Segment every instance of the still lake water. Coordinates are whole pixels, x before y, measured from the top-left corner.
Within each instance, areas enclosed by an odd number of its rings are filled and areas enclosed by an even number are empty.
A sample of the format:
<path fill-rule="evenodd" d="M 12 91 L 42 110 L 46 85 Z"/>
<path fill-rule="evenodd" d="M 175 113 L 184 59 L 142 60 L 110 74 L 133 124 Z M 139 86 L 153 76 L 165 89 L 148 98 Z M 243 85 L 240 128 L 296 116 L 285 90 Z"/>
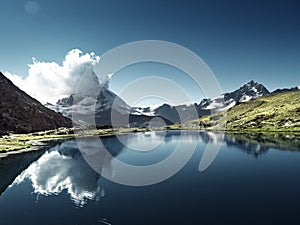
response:
<path fill-rule="evenodd" d="M 300 160 L 299 145 L 295 145 L 288 139 L 276 147 L 276 141 L 261 142 L 221 134 L 202 132 L 187 132 L 171 131 L 169 132 L 157 132 L 122 135 L 121 141 L 115 136 L 101 138 L 102 142 L 111 155 L 104 154 L 98 165 L 113 176 L 116 172 L 112 160 L 114 158 L 135 166 L 145 166 L 160 162 L 170 156 L 180 141 L 180 155 L 184 158 L 190 148 L 196 147 L 191 157 L 183 167 L 173 176 L 162 182 L 146 186 L 129 186 L 116 183 L 101 176 L 91 168 L 82 155 L 93 151 L 91 143 L 83 153 L 79 151 L 75 140 L 67 140 L 47 150 L 0 160 L 0 225 L 55 225 L 97 225 L 105 224 L 120 225 L 185 224 L 299 224 L 300 196 Z M 210 166 L 205 171 L 199 172 L 199 163 L 207 145 L 214 146 L 220 145 L 220 151 Z M 164 167 L 160 167 L 163 174 Z"/>

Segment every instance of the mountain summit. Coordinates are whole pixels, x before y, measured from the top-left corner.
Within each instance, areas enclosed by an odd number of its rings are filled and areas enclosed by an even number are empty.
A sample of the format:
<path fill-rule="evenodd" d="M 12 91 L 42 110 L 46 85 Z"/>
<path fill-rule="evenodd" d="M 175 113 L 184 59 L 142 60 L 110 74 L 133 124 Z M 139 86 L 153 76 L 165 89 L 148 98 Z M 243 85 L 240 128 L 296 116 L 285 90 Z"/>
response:
<path fill-rule="evenodd" d="M 9 132 L 22 133 L 26 133 L 47 130 L 55 129 L 61 127 L 72 127 L 72 121 L 53 111 L 45 107 L 39 102 L 35 99 L 31 97 L 17 87 L 8 79 L 0 72 L 0 134 Z"/>
<path fill-rule="evenodd" d="M 245 84 L 238 89 L 232 92 L 226 93 L 218 97 L 211 99 L 204 99 L 200 102 L 199 107 L 201 109 L 209 109 L 213 113 L 217 111 L 222 111 L 230 108 L 240 102 L 246 102 L 253 99 L 270 94 L 270 93 L 263 85 L 251 80 L 251 81 Z"/>
<path fill-rule="evenodd" d="M 231 99 L 235 101 L 236 102 L 246 102 L 252 99 L 253 99 L 270 94 L 270 93 L 263 85 L 251 80 L 251 81 L 242 86 L 237 90 L 229 93 L 224 94 L 224 100 L 227 101 Z"/>

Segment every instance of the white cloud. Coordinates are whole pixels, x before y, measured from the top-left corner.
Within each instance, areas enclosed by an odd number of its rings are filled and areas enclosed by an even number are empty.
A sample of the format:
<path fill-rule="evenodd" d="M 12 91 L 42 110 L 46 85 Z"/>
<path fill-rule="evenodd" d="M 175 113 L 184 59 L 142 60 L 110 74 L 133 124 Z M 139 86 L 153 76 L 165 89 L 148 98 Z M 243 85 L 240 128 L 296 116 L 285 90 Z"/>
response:
<path fill-rule="evenodd" d="M 28 65 L 29 67 L 28 75 L 25 79 L 17 75 L 6 72 L 3 74 L 12 81 L 16 85 L 25 92 L 38 100 L 43 103 L 49 102 L 54 103 L 59 99 L 74 93 L 75 88 L 79 81 L 82 76 L 89 67 L 98 63 L 100 59 L 94 52 L 83 54 L 81 50 L 77 49 L 73 49 L 67 53 L 64 60 L 61 65 L 55 62 L 43 62 L 36 60 L 38 59 L 33 58 L 33 63 Z"/>

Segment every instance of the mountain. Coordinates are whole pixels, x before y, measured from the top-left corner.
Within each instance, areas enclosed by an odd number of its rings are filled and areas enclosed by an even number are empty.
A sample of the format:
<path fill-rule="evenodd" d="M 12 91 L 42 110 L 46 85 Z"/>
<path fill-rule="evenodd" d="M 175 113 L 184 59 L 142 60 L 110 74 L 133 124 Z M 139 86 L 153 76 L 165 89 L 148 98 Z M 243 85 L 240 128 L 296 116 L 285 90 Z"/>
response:
<path fill-rule="evenodd" d="M 84 81 L 86 83 L 81 84 L 81 90 L 76 89 L 76 93 L 57 101 L 55 105 L 48 103 L 44 106 L 61 113 L 65 116 L 72 119 L 74 121 L 79 124 L 95 124 L 99 127 L 108 126 L 118 126 L 147 127 L 151 124 L 153 126 L 160 126 L 162 125 L 161 121 L 162 119 L 164 123 L 163 125 L 170 125 L 171 122 L 159 116 L 160 120 L 153 120 L 155 116 L 147 115 L 136 115 L 130 113 L 130 107 L 117 95 L 108 89 L 108 84 L 105 82 L 100 84 L 94 71 L 91 72 Z"/>
<path fill-rule="evenodd" d="M 131 107 L 130 110 L 130 114 L 135 115 L 142 115 L 151 116 L 155 116 L 155 110 L 154 112 L 155 108 L 153 107 L 148 106 L 150 107 Z"/>
<path fill-rule="evenodd" d="M 82 80 L 80 84 L 77 88 L 75 93 L 71 95 L 61 99 L 59 99 L 55 105 L 48 103 L 45 106 L 60 113 L 69 118 L 74 120 L 77 124 L 93 124 L 95 121 L 98 126 L 104 126 L 112 124 L 111 119 L 111 114 L 116 120 L 116 125 L 126 125 L 123 122 L 125 116 L 129 114 L 130 107 L 118 96 L 108 89 L 108 83 L 104 82 L 100 84 L 96 74 L 92 69 L 88 75 Z"/>
<path fill-rule="evenodd" d="M 286 92 L 295 91 L 300 89 L 299 87 L 292 87 L 294 88 L 289 88 L 277 89 L 271 93 L 281 93 Z"/>
<path fill-rule="evenodd" d="M 35 99 L 31 97 L 17 87 L 8 79 L 0 72 L 0 134 L 9 132 L 20 133 L 26 133 L 46 130 L 55 129 L 61 127 L 72 127 L 72 121 L 57 113 L 47 108 Z"/>
<path fill-rule="evenodd" d="M 246 102 L 250 100 L 255 99 L 259 97 L 267 95 L 270 93 L 263 85 L 251 80 L 251 81 L 247 83 L 241 87 L 237 90 L 230 93 L 228 93 L 224 94 L 224 99 L 225 101 L 232 100 L 236 102 Z"/>
<path fill-rule="evenodd" d="M 189 105 L 185 105 L 171 106 L 167 104 L 163 104 L 163 105 L 159 107 L 154 110 L 154 115 L 159 116 L 161 116 L 171 121 L 172 123 L 185 122 L 199 117 L 199 115 L 206 115 L 210 114 L 210 110 L 203 110 L 199 108 L 197 104 Z"/>
<path fill-rule="evenodd" d="M 92 123 L 95 116 L 96 123 L 98 126 L 111 125 L 111 115 L 114 115 L 114 118 L 122 118 L 129 114 L 129 107 L 125 102 L 112 92 L 106 88 L 102 88 L 99 93 L 98 97 L 90 96 L 82 96 L 73 94 L 68 97 L 58 100 L 55 106 L 52 106 L 53 109 L 61 113 L 65 116 L 69 118 L 74 118 L 75 122 L 80 123 Z M 118 123 L 122 123 L 121 119 Z"/>
<path fill-rule="evenodd" d="M 199 115 L 196 117 L 213 114 L 213 113 L 229 109 L 235 105 L 241 102 L 246 102 L 253 99 L 270 94 L 270 93 L 263 85 L 258 83 L 251 80 L 251 81 L 242 86 L 238 89 L 232 92 L 223 94 L 223 95 L 210 99 L 203 99 L 199 104 L 189 105 L 184 105 L 172 106 L 165 104 L 155 109 L 150 110 L 147 108 L 138 108 L 138 110 L 135 108 L 131 109 L 131 112 L 134 112 L 137 116 L 137 114 L 144 115 L 150 114 L 154 116 L 160 116 L 165 118 L 175 123 L 181 122 L 185 122 L 195 118 L 195 109 Z"/>
<path fill-rule="evenodd" d="M 202 117 L 198 120 L 191 121 L 186 124 L 186 126 L 191 127 L 196 125 L 203 129 L 223 129 L 225 126 L 227 130 L 243 130 L 256 129 L 268 131 L 277 130 L 283 130 L 290 131 L 295 130 L 300 131 L 300 90 L 298 90 L 270 94 L 251 101 L 240 103 L 226 111 L 218 112 L 212 115 Z"/>
<path fill-rule="evenodd" d="M 158 116 L 142 115 L 136 115 L 130 113 L 130 108 L 122 99 L 112 92 L 106 88 L 102 88 L 99 93 L 98 97 L 92 97 L 88 96 L 84 97 L 74 97 L 74 95 L 70 95 L 69 97 L 61 99 L 54 105 L 47 103 L 46 106 L 56 111 L 61 113 L 65 116 L 72 119 L 77 123 L 82 124 L 92 124 L 95 122 L 98 127 L 109 126 L 121 126 L 125 127 L 129 126 L 134 127 L 148 127 L 149 123 L 152 122 L 152 126 L 169 125 L 173 123 L 159 116 L 164 122 L 162 125 L 159 121 L 152 120 Z"/>

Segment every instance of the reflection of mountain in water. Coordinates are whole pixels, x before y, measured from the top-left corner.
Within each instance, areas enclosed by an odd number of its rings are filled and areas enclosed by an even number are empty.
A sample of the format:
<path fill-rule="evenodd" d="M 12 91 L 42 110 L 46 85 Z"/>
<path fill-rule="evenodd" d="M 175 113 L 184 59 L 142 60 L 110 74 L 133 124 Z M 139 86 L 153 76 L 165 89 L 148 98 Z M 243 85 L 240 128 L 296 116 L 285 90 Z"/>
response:
<path fill-rule="evenodd" d="M 287 133 L 281 132 L 268 132 L 264 133 L 247 133 L 233 134 L 227 135 L 233 137 L 240 141 L 245 142 L 256 144 L 258 144 L 262 146 L 270 147 L 282 150 L 300 151 L 300 134 L 295 132 L 285 132 Z"/>
<path fill-rule="evenodd" d="M 300 135 L 296 133 L 278 133 L 274 132 L 266 133 L 244 133 L 228 134 L 224 135 L 223 133 L 203 132 L 199 132 L 200 136 L 205 143 L 211 142 L 222 141 L 223 139 L 224 144 L 228 147 L 234 147 L 238 148 L 244 152 L 256 158 L 261 155 L 266 154 L 270 148 L 274 148 L 280 150 L 300 151 Z"/>
<path fill-rule="evenodd" d="M 235 147 L 252 156 L 256 158 L 259 156 L 267 153 L 269 149 L 269 147 L 260 145 L 259 143 L 253 143 L 241 140 L 231 136 L 226 135 L 223 133 L 204 132 L 200 132 L 200 135 L 202 139 L 205 143 L 212 142 L 214 143 L 222 141 L 227 147 Z"/>
<path fill-rule="evenodd" d="M 104 189 L 99 184 L 100 175 L 87 164 L 78 148 L 75 140 L 68 140 L 49 150 L 36 161 L 29 166 L 21 175 L 16 178 L 14 184 L 22 183 L 25 179 L 29 179 L 31 181 L 34 193 L 45 196 L 52 195 L 57 195 L 66 190 L 77 206 L 82 206 L 87 203 L 87 200 L 98 200 L 104 196 Z M 122 144 L 112 145 L 108 144 L 116 141 L 111 139 L 102 138 L 102 141 L 108 151 L 112 151 L 109 153 L 102 149 L 100 150 L 101 156 L 104 160 L 99 162 L 98 166 L 109 168 L 110 160 L 112 157 L 118 155 L 122 150 Z M 93 146 L 93 142 L 87 142 L 88 147 L 83 154 L 92 153 L 96 151 L 93 149 L 98 149 L 96 145 Z M 115 146 L 112 148 L 109 146 Z"/>
<path fill-rule="evenodd" d="M 256 158 L 259 156 L 267 153 L 269 149 L 269 146 L 264 145 L 260 145 L 262 144 L 256 142 L 252 142 L 240 139 L 236 136 L 230 136 L 221 132 L 191 131 L 171 131 L 167 132 L 157 132 L 156 135 L 160 135 L 165 136 L 164 141 L 167 142 L 172 141 L 174 136 L 179 137 L 181 141 L 188 142 L 199 141 L 199 137 L 205 143 L 209 143 L 213 144 L 222 143 L 228 147 L 235 147 L 252 156 Z"/>
<path fill-rule="evenodd" d="M 227 146 L 230 147 L 236 147 L 247 153 L 252 156 L 256 158 L 267 153 L 269 149 L 269 147 L 261 145 L 257 143 L 252 143 L 237 139 L 234 137 L 226 136 L 224 141 L 225 141 Z"/>

